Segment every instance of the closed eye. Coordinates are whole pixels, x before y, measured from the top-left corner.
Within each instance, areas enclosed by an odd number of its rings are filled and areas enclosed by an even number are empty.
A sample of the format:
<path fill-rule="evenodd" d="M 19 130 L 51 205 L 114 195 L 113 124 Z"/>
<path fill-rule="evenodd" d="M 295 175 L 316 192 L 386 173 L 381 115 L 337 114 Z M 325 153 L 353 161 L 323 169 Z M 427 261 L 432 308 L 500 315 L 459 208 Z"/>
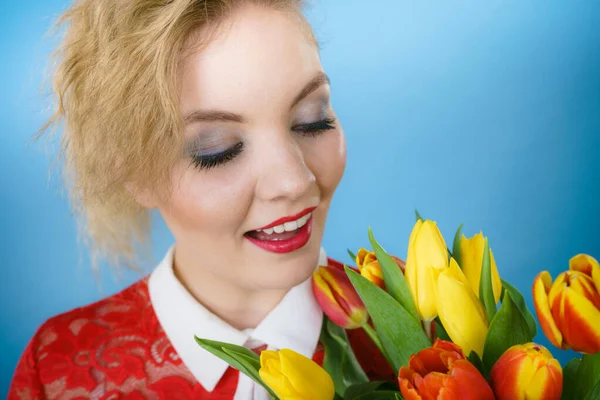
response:
<path fill-rule="evenodd" d="M 335 129 L 335 118 L 326 118 L 319 121 L 298 125 L 293 127 L 292 130 L 293 131 L 300 134 L 304 136 L 316 136 L 326 131 L 330 130 Z"/>
<path fill-rule="evenodd" d="M 240 142 L 225 151 L 211 154 L 195 154 L 191 156 L 191 164 L 195 166 L 198 169 L 203 170 L 207 170 L 218 166 L 226 163 L 232 160 L 238 156 L 242 151 L 244 146 L 242 142 Z"/>

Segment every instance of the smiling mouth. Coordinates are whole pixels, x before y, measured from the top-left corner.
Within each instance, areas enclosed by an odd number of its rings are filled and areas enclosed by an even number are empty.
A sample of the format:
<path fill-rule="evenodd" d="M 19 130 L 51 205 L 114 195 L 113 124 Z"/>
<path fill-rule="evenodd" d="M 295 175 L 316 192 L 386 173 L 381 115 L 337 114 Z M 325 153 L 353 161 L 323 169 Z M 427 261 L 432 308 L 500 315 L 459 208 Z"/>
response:
<path fill-rule="evenodd" d="M 286 222 L 269 228 L 250 231 L 245 234 L 246 236 L 263 241 L 281 241 L 288 240 L 296 236 L 308 222 L 312 216 L 312 212 L 311 212 L 293 221 Z"/>
<path fill-rule="evenodd" d="M 292 220 L 286 217 L 260 229 L 247 232 L 244 236 L 247 240 L 263 250 L 273 253 L 282 254 L 292 252 L 302 248 L 309 242 L 312 232 L 313 212 L 315 208 L 311 208 L 304 211 Z"/>

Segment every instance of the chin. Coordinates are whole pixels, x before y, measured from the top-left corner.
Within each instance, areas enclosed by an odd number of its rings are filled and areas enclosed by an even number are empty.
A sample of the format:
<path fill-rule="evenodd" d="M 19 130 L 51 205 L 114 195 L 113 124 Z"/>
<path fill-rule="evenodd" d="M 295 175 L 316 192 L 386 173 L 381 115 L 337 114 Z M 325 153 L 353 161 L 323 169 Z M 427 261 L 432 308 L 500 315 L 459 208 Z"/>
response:
<path fill-rule="evenodd" d="M 311 241 L 301 249 L 287 255 L 286 260 L 279 260 L 273 264 L 268 273 L 263 270 L 261 274 L 262 278 L 259 283 L 264 289 L 271 290 L 288 290 L 298 285 L 311 277 L 317 266 L 320 253 L 320 240 L 313 241 L 311 237 Z"/>

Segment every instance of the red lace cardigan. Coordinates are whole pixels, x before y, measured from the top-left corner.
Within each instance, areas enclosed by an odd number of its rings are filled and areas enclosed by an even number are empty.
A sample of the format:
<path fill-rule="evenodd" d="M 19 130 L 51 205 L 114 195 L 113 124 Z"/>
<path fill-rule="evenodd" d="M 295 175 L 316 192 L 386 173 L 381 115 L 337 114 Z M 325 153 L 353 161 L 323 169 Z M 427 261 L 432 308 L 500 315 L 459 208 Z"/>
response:
<path fill-rule="evenodd" d="M 228 369 L 213 392 L 206 392 L 182 362 L 161 327 L 150 301 L 146 277 L 117 294 L 90 305 L 76 309 L 50 319 L 40 327 L 26 348 L 17 367 L 9 392 L 8 399 L 95 399 L 109 400 L 170 399 L 207 399 L 232 400 L 237 386 L 238 372 L 232 368 Z M 360 363 L 372 379 L 394 379 L 393 373 L 368 337 L 360 330 L 348 331 L 350 341 Z M 316 362 L 322 363 L 323 351 L 318 348 L 313 358 Z"/>

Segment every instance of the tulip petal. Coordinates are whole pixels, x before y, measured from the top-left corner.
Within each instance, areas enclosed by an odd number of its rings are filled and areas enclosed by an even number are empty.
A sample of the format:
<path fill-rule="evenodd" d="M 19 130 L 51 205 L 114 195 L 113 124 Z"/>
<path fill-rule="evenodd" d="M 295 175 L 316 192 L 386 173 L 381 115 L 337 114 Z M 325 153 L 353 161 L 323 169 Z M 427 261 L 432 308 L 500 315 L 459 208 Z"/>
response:
<path fill-rule="evenodd" d="M 593 270 L 600 271 L 600 265 L 596 259 L 586 254 L 578 254 L 570 259 L 569 263 L 569 267 L 571 271 L 579 271 L 591 277 L 593 274 Z"/>
<path fill-rule="evenodd" d="M 420 218 L 419 220 L 417 220 L 409 237 L 409 247 L 413 245 L 415 240 L 416 240 L 416 237 L 420 231 L 422 226 L 423 222 Z"/>
<path fill-rule="evenodd" d="M 281 372 L 280 359 L 278 353 L 272 350 L 266 350 L 261 352 L 260 358 L 261 366 L 259 373 L 261 380 L 279 396 L 282 396 L 291 394 L 288 388 L 290 386 L 285 376 Z"/>
<path fill-rule="evenodd" d="M 483 306 L 475 294 L 455 261 L 451 258 L 450 267 L 440 272 L 432 270 L 432 274 L 438 273 L 431 278 L 436 282 L 434 292 L 436 299 L 436 306 L 441 321 L 452 341 L 462 348 L 465 354 L 469 354 L 473 350 L 481 356 L 483 352 L 488 327 L 488 323 Z"/>
<path fill-rule="evenodd" d="M 400 371 L 399 384 L 400 390 L 402 395 L 405 400 L 423 400 L 412 383 L 412 374 L 408 368 L 402 367 Z M 407 370 L 403 374 L 403 369 Z"/>
<path fill-rule="evenodd" d="M 424 377 L 421 383 L 417 388 L 420 395 L 425 399 L 436 399 L 440 398 L 441 392 L 446 385 L 446 381 L 448 380 L 448 376 L 444 373 L 436 372 L 431 372 Z"/>
<path fill-rule="evenodd" d="M 464 273 L 477 297 L 479 297 L 481 272 L 485 245 L 485 238 L 481 232 L 468 239 L 463 234 L 460 241 L 460 246 L 461 266 Z M 500 300 L 502 285 L 493 254 L 490 249 L 490 259 L 491 269 L 492 287 L 496 304 Z"/>
<path fill-rule="evenodd" d="M 441 360 L 440 354 L 443 350 L 430 347 L 422 350 L 418 354 L 418 356 L 412 356 L 409 360 L 409 365 L 410 369 L 422 376 L 424 376 L 431 372 L 437 372 L 446 373 L 448 369 L 447 365 Z"/>
<path fill-rule="evenodd" d="M 368 319 L 368 314 L 365 306 L 350 281 L 345 272 L 332 267 L 320 267 L 313 273 L 313 291 L 318 302 L 327 316 L 336 324 L 346 329 L 355 329 L 364 325 Z"/>
<path fill-rule="evenodd" d="M 513 346 L 502 355 L 493 367 L 490 374 L 490 381 L 498 400 L 528 400 L 559 399 L 562 391 L 562 370 L 559 363 L 546 348 L 534 343 L 527 343 Z"/>
<path fill-rule="evenodd" d="M 349 326 L 349 317 L 345 310 L 340 305 L 331 289 L 320 271 L 322 267 L 320 267 L 313 275 L 313 292 L 318 302 L 327 316 L 336 324 L 343 327 Z"/>
<path fill-rule="evenodd" d="M 361 271 L 363 266 L 365 263 L 365 259 L 367 256 L 369 252 L 364 248 L 360 248 L 357 253 L 356 256 L 355 261 L 359 271 Z"/>
<path fill-rule="evenodd" d="M 594 283 L 596 289 L 600 294 L 600 268 L 594 268 L 592 271 L 592 279 Z"/>
<path fill-rule="evenodd" d="M 600 310 L 600 294 L 596 289 L 595 285 L 591 277 L 587 275 L 577 271 L 573 272 L 568 272 L 569 280 L 569 287 L 589 300 L 596 308 Z"/>
<path fill-rule="evenodd" d="M 493 391 L 485 379 L 473 364 L 464 359 L 456 361 L 451 365 L 444 388 L 440 391 L 438 400 L 495 400 Z"/>
<path fill-rule="evenodd" d="M 525 363 L 526 352 L 514 349 L 520 348 L 519 344 L 508 349 L 494 365 L 490 374 L 490 382 L 498 399 L 501 400 L 508 400 L 513 399 L 518 400 L 523 398 L 520 394 L 520 380 L 530 379 L 530 375 L 526 376 L 521 373 Z M 525 364 L 526 371 L 527 373 L 527 367 Z"/>
<path fill-rule="evenodd" d="M 443 238 L 435 222 L 427 220 L 420 224 L 420 230 L 412 241 L 412 245 L 409 246 L 409 253 L 407 259 L 407 273 L 409 268 L 408 263 L 410 258 L 412 265 L 411 275 L 408 282 L 412 289 L 419 288 L 413 291 L 413 297 L 415 297 L 415 303 L 422 319 L 428 321 L 433 320 L 437 315 L 437 311 L 435 305 L 435 299 L 433 295 L 434 285 L 429 269 L 446 269 L 448 264 L 447 248 Z"/>
<path fill-rule="evenodd" d="M 552 359 L 547 365 L 539 367 L 534 373 L 527 385 L 524 388 L 525 399 L 530 400 L 557 400 L 561 399 L 563 381 L 560 366 L 557 360 Z M 558 368 L 557 370 L 556 364 L 558 364 Z"/>
<path fill-rule="evenodd" d="M 377 261 L 375 261 L 368 264 L 364 265 L 360 271 L 361 275 L 369 280 L 379 287 L 385 289 L 384 277 L 379 264 Z"/>
<path fill-rule="evenodd" d="M 334 396 L 335 391 L 333 382 L 330 376 L 317 364 L 312 360 L 304 356 L 289 349 L 283 349 L 279 351 L 281 366 L 281 373 L 286 377 L 294 391 L 302 396 L 303 399 L 326 400 L 331 400 Z"/>
<path fill-rule="evenodd" d="M 543 271 L 538 274 L 534 281 L 533 290 L 533 297 L 536 314 L 541 327 L 544 333 L 551 343 L 558 348 L 562 348 L 563 342 L 563 338 L 562 334 L 558 328 L 551 312 L 548 294 L 552 285 L 552 280 L 548 271 Z"/>
<path fill-rule="evenodd" d="M 569 287 L 566 286 L 555 303 L 558 309 L 555 313 L 555 306 L 553 303 L 553 315 L 559 313 L 562 321 L 561 328 L 565 342 L 576 351 L 592 354 L 600 351 L 600 310 L 593 305 L 589 300 Z"/>

